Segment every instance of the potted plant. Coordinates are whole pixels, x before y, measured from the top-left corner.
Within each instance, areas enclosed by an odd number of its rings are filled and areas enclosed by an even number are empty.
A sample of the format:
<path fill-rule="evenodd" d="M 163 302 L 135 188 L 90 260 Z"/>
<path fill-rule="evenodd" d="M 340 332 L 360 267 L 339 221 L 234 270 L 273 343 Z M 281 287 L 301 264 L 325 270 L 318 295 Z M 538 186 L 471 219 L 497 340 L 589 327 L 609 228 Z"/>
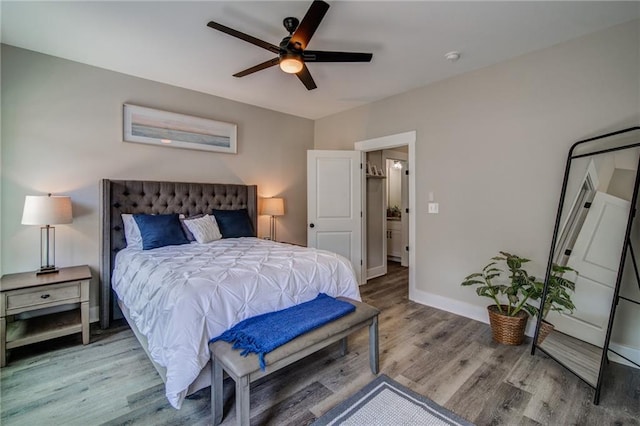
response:
<path fill-rule="evenodd" d="M 474 273 L 466 277 L 460 285 L 467 286 L 478 285 L 476 292 L 479 296 L 488 297 L 496 303 L 487 307 L 493 338 L 496 342 L 512 345 L 520 345 L 524 340 L 524 333 L 531 306 L 527 302 L 532 298 L 539 298 L 541 294 L 539 284 L 534 277 L 529 275 L 522 266 L 531 260 L 501 251 L 499 256 L 493 257 L 489 263 L 478 273 Z M 509 272 L 508 281 L 502 279 L 503 270 L 498 267 L 501 262 L 505 262 Z"/>
<path fill-rule="evenodd" d="M 574 272 L 578 275 L 578 272 L 571 268 L 566 266 L 561 266 L 554 263 L 551 269 L 547 294 L 541 312 L 539 308 L 529 304 L 526 309 L 532 316 L 541 315 L 541 323 L 538 335 L 537 344 L 541 344 L 546 337 L 554 328 L 553 324 L 546 321 L 547 315 L 552 311 L 571 314 L 575 310 L 575 306 L 572 301 L 570 291 L 575 291 L 575 282 L 564 277 L 565 272 Z M 536 295 L 531 297 L 534 301 L 541 298 L 544 286 L 543 282 L 537 282 L 535 287 L 536 289 Z"/>

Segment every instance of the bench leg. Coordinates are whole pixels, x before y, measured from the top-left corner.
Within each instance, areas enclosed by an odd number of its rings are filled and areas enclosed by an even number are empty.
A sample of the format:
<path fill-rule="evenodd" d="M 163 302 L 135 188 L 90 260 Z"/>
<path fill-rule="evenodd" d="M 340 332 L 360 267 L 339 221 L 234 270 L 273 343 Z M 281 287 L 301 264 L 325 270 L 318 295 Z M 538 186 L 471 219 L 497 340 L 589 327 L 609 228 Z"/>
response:
<path fill-rule="evenodd" d="M 249 376 L 242 376 L 236 382 L 236 420 L 238 425 L 243 426 L 248 426 L 250 417 L 250 387 Z"/>
<path fill-rule="evenodd" d="M 373 374 L 377 375 L 379 371 L 379 359 L 378 357 L 379 353 L 378 330 L 378 318 L 379 317 L 375 316 L 372 321 L 369 327 L 369 349 L 370 367 Z"/>
<path fill-rule="evenodd" d="M 344 337 L 344 338 L 340 340 L 340 355 L 341 357 L 346 355 L 348 350 L 348 346 L 347 337 Z"/>
<path fill-rule="evenodd" d="M 223 372 L 221 366 L 212 355 L 211 364 L 211 409 L 213 426 L 218 425 L 222 422 L 223 414 Z"/>

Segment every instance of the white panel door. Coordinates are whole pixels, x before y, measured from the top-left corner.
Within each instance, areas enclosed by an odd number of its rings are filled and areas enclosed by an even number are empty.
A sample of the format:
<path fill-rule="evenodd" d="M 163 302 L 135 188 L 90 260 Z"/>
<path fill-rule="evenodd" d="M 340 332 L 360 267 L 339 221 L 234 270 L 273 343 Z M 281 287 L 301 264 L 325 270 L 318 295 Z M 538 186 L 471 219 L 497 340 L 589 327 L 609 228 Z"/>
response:
<path fill-rule="evenodd" d="M 350 260 L 356 272 L 358 283 L 362 282 L 362 185 L 364 174 L 361 168 L 362 158 L 362 151 L 330 151 L 310 150 L 307 155 L 308 205 L 308 233 L 307 242 L 308 246 L 335 252 Z"/>
<path fill-rule="evenodd" d="M 604 344 L 623 244 L 630 205 L 630 202 L 602 192 L 596 193 L 568 260 L 567 265 L 579 272 L 576 279 L 575 273 L 565 275 L 576 282 L 576 289 L 572 299 L 577 309 L 571 315 L 550 313 L 549 320 L 558 330 L 600 347 Z"/>

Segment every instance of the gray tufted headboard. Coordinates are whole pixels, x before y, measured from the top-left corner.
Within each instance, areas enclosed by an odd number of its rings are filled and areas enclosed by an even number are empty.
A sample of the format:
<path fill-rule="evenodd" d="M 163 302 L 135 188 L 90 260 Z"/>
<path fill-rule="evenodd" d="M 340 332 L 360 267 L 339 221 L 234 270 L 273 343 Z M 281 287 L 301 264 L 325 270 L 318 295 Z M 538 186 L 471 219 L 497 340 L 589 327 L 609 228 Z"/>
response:
<path fill-rule="evenodd" d="M 254 234 L 257 228 L 257 186 L 253 185 L 137 181 L 114 180 L 102 179 L 101 184 L 101 216 L 102 236 L 100 268 L 100 323 L 102 328 L 107 328 L 110 324 L 114 311 L 114 304 L 112 300 L 111 278 L 115 257 L 118 251 L 126 247 L 126 243 L 121 213 L 135 213 L 158 214 L 181 213 L 187 216 L 204 213 L 209 213 L 214 209 L 226 210 L 247 209 L 253 224 Z"/>

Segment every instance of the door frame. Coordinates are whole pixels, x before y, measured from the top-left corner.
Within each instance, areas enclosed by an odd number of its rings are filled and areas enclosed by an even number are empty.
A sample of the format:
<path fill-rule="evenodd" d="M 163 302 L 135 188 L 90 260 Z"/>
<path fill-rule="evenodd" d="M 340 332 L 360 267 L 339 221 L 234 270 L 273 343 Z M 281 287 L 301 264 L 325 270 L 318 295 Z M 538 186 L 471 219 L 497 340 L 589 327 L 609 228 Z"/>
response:
<path fill-rule="evenodd" d="M 570 210 L 567 211 L 563 226 L 560 229 L 558 240 L 555 250 L 556 251 L 554 262 L 565 267 L 569 257 L 564 254 L 566 249 L 573 249 L 573 245 L 585 219 L 587 214 L 584 203 L 592 201 L 600 185 L 597 171 L 593 159 L 587 164 L 587 169 L 572 203 Z"/>
<path fill-rule="evenodd" d="M 415 166 L 416 130 L 381 137 L 359 141 L 354 144 L 354 149 L 360 151 L 365 152 L 396 148 L 402 146 L 408 146 L 409 194 L 409 272 L 409 299 L 414 300 L 414 295 L 416 288 L 416 223 L 416 168 Z M 366 229 L 366 191 L 363 191 L 362 199 L 363 215 L 363 263 L 366 265 Z M 365 181 L 362 185 L 366 185 Z"/>

